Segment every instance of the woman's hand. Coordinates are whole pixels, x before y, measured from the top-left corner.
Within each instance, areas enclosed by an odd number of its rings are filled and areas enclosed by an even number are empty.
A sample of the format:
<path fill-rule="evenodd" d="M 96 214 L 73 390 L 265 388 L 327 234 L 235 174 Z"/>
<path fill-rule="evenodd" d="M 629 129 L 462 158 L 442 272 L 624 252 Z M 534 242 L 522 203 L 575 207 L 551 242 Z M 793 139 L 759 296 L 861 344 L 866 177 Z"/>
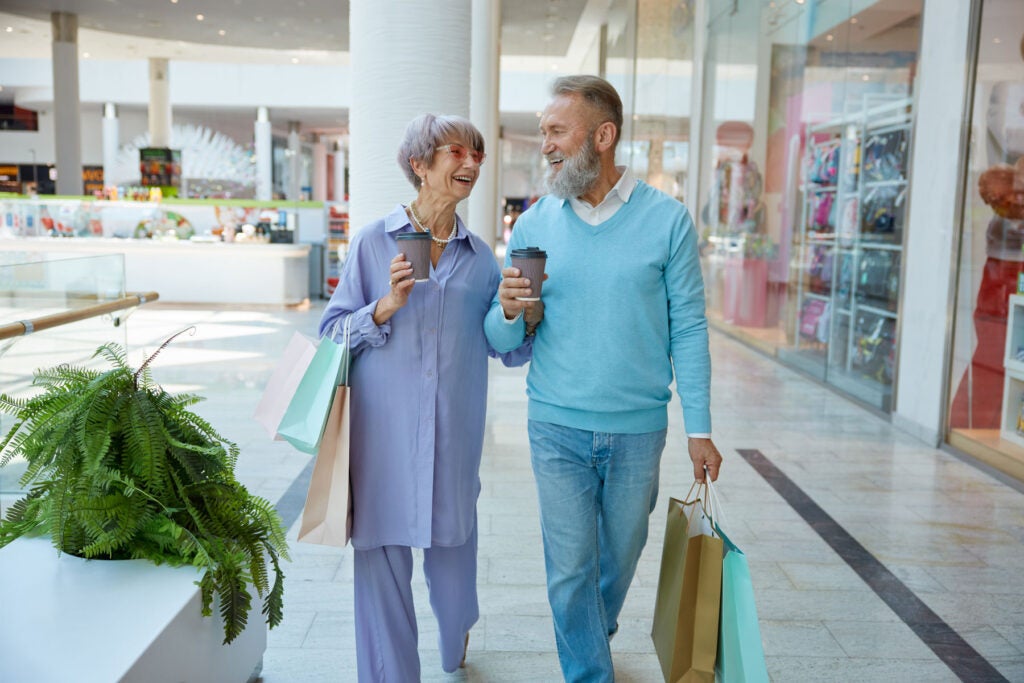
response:
<path fill-rule="evenodd" d="M 405 306 L 415 283 L 412 277 L 413 270 L 410 262 L 406 260 L 404 253 L 399 253 L 392 260 L 390 264 L 389 281 L 390 285 L 388 293 L 379 299 L 373 315 L 374 324 L 380 325 L 388 320 L 401 308 Z"/>

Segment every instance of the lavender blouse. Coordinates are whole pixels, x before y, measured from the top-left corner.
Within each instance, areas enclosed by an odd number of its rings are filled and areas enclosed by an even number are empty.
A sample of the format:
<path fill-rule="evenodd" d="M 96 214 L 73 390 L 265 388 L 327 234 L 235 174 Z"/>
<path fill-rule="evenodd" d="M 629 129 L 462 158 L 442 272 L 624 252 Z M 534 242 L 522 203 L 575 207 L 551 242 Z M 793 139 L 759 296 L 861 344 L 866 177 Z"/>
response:
<path fill-rule="evenodd" d="M 352 545 L 358 550 L 390 545 L 421 547 L 463 545 L 476 523 L 475 505 L 480 491 L 479 471 L 485 424 L 488 356 L 500 357 L 507 366 L 522 365 L 531 358 L 532 338 L 506 355 L 495 352 L 486 341 L 482 325 L 502 276 L 491 249 L 458 219 L 458 236 L 447 245 L 428 281 L 415 283 L 407 304 L 380 327 L 371 319 L 378 300 L 389 291 L 390 262 L 398 252 L 395 235 L 413 230 L 402 206 L 359 231 L 353 238 L 340 281 L 320 321 L 320 335 L 342 342 L 345 317 L 351 316 L 350 418 L 352 427 L 350 458 L 353 511 Z"/>

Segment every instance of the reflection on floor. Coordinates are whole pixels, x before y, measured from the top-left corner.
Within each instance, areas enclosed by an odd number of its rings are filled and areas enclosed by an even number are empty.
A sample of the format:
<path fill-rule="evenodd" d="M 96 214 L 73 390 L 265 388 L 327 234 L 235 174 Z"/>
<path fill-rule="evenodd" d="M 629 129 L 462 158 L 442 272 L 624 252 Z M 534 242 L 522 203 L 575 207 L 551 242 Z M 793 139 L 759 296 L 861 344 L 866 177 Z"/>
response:
<path fill-rule="evenodd" d="M 718 332 L 712 332 L 715 438 L 726 459 L 719 487 L 734 539 L 746 553 L 751 565 L 769 671 L 775 681 L 957 681 L 958 677 L 737 450 L 756 449 L 1008 680 L 1024 681 L 1024 494 L 958 458 L 916 442 L 870 412 Z M 526 431 L 525 372 L 492 364 L 479 517 L 479 584 L 481 619 L 472 631 L 466 668 L 451 676 L 441 673 L 433 623 L 421 572 L 414 579 L 424 681 L 548 682 L 560 680 L 544 586 L 542 550 Z M 276 502 L 310 460 L 282 442 L 271 442 L 250 417 L 279 354 L 294 330 L 314 335 L 321 307 L 283 311 L 189 308 L 159 304 L 142 308 L 131 318 L 128 335 L 133 352 L 152 351 L 167 334 L 195 324 L 196 335 L 179 337 L 154 363 L 154 377 L 170 389 L 195 391 L 207 397 L 196 409 L 243 448 L 237 474 L 251 490 Z M 270 633 L 262 677 L 263 683 L 333 683 L 355 681 L 351 551 L 293 543 L 287 574 L 284 624 Z M 620 631 L 612 645 L 619 682 L 654 683 L 663 679 L 649 637 L 668 496 L 683 496 L 691 483 L 678 398 L 671 405 L 669 442 L 662 465 L 660 499 L 651 519 L 651 535 L 622 615 Z"/>

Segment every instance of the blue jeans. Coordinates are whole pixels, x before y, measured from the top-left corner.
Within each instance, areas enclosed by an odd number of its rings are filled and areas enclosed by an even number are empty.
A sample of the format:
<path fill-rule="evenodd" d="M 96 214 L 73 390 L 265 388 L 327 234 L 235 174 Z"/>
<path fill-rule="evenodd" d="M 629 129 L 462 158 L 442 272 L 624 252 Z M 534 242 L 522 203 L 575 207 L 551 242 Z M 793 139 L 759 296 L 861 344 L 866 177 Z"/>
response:
<path fill-rule="evenodd" d="M 648 535 L 648 519 L 657 499 L 660 458 L 665 444 L 666 430 L 640 434 L 625 434 L 593 432 L 532 420 L 528 421 L 532 464 L 538 489 L 547 578 L 548 597 L 553 616 L 557 648 L 564 679 L 570 683 L 598 683 L 615 680 L 608 639 L 617 630 L 617 619 Z"/>

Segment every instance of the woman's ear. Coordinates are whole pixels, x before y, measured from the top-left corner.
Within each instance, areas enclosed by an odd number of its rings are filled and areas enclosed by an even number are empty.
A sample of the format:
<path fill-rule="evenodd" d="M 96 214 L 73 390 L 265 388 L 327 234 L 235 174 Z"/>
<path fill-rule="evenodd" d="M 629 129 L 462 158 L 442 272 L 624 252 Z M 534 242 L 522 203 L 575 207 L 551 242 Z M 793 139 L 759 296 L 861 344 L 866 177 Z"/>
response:
<path fill-rule="evenodd" d="M 616 127 L 612 122 L 606 121 L 598 126 L 595 132 L 595 147 L 597 151 L 602 152 L 613 147 L 616 140 Z"/>
<path fill-rule="evenodd" d="M 425 176 L 429 167 L 420 160 L 410 157 L 409 162 L 411 167 L 416 175 L 422 180 Z"/>

